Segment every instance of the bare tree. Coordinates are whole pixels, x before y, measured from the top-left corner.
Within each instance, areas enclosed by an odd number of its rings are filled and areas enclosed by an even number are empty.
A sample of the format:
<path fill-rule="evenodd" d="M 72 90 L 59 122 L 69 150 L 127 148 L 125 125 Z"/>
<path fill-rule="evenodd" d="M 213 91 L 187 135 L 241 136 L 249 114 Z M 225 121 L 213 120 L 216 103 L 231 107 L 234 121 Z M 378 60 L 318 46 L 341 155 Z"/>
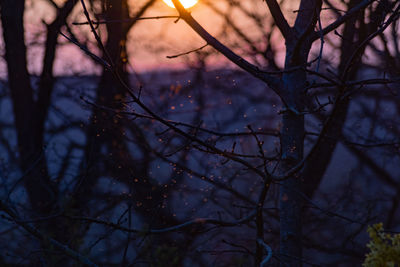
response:
<path fill-rule="evenodd" d="M 13 108 L 14 126 L 2 122 L 1 148 L 13 159 L 12 142 L 3 137 L 9 127 L 17 132 L 19 165 L 22 176 L 7 178 L 5 168 L 0 165 L 2 188 L 0 210 L 3 214 L 0 232 L 13 241 L 0 244 L 11 255 L 1 255 L 4 263 L 74 264 L 69 259 L 84 265 L 193 266 L 248 266 L 357 265 L 365 258 L 365 226 L 377 220 L 386 222 L 385 227 L 394 230 L 398 227 L 399 185 L 397 164 L 399 159 L 398 97 L 399 34 L 399 3 L 395 1 L 352 0 L 347 3 L 327 1 L 301 0 L 296 11 L 290 3 L 238 1 L 202 1 L 209 15 L 218 18 L 220 27 L 215 36 L 210 35 L 177 0 L 173 1 L 179 14 L 146 15 L 148 11 L 156 10 L 157 1 L 65 1 L 62 6 L 48 0 L 55 13 L 54 21 L 46 27 L 42 70 L 37 85 L 28 70 L 23 20 L 25 2 L 0 1 L 9 90 Z M 144 40 L 130 38 L 133 30 L 146 28 L 146 23 L 158 23 L 167 28 L 171 20 L 186 22 L 205 42 L 174 54 L 163 45 L 184 49 L 174 36 L 163 36 L 164 30 L 154 43 L 154 33 L 148 33 L 152 57 L 167 56 L 171 60 L 182 60 L 188 66 L 181 71 L 133 73 L 129 45 L 145 50 Z M 55 78 L 53 72 L 57 48 L 72 43 L 100 69 L 100 77 L 72 77 L 67 81 Z M 65 148 L 56 148 L 52 156 L 44 149 L 49 142 L 49 136 L 65 138 Z M 356 162 L 355 167 L 337 176 L 342 167 L 339 157 Z M 234 63 L 223 69 L 212 70 L 216 61 Z M 279 43 L 285 43 L 285 59 L 279 56 Z M 24 188 L 29 196 L 25 199 L 19 188 Z M 392 163 L 383 164 L 382 159 L 390 159 Z M 376 192 L 379 187 L 387 196 Z M 69 104 L 58 104 L 67 98 Z M 68 111 L 79 113 L 75 118 Z M 55 114 L 63 119 L 54 120 Z"/>
<path fill-rule="evenodd" d="M 399 18 L 398 7 L 395 2 L 386 1 L 370 8 L 371 15 L 369 23 L 365 22 L 365 12 L 374 1 L 355 1 L 349 3 L 347 13 L 338 17 L 334 22 L 323 28 L 321 20 L 322 1 L 301 1 L 293 27 L 289 25 L 276 1 L 266 1 L 271 14 L 285 41 L 286 53 L 284 69 L 278 79 L 269 73 L 254 65 L 237 55 L 205 31 L 203 27 L 186 11 L 181 3 L 177 0 L 173 2 L 178 11 L 181 18 L 209 44 L 238 66 L 264 82 L 279 96 L 284 106 L 282 118 L 281 143 L 281 175 L 274 177 L 266 168 L 264 173 L 258 173 L 266 181 L 264 186 L 268 188 L 273 181 L 281 180 L 280 199 L 280 251 L 283 265 L 300 266 L 302 257 L 301 232 L 301 214 L 303 200 L 298 191 L 304 187 L 301 183 L 307 183 L 306 189 L 309 196 L 318 185 L 325 170 L 330 157 L 325 156 L 333 153 L 335 142 L 324 141 L 326 133 L 335 134 L 340 134 L 348 107 L 347 91 L 351 91 L 351 86 L 345 84 L 349 80 L 354 79 L 359 61 L 364 53 L 366 44 Z M 313 111 L 310 100 L 306 93 L 310 83 L 307 78 L 308 74 L 319 75 L 319 68 L 325 36 L 345 23 L 342 57 L 338 73 L 339 83 L 335 82 L 338 86 L 332 111 L 327 118 L 316 142 L 308 155 L 304 158 L 304 114 Z M 321 40 L 321 53 L 317 61 L 317 71 L 311 71 L 306 68 L 310 65 L 309 56 L 312 45 L 316 40 Z M 259 244 L 256 259 L 260 262 L 263 248 Z M 258 237 L 263 240 L 263 227 L 258 224 Z M 386 15 L 381 15 L 390 9 L 389 16 L 385 22 Z M 324 162 L 318 162 L 319 158 L 324 158 Z M 358 36 L 354 33 L 358 30 Z M 305 164 L 305 170 L 301 171 Z"/>

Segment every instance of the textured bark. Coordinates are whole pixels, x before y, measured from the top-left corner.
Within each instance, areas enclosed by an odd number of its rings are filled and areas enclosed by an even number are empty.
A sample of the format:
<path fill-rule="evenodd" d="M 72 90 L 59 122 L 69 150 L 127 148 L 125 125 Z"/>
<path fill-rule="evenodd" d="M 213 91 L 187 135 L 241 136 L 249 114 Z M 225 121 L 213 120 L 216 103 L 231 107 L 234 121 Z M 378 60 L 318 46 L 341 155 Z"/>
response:
<path fill-rule="evenodd" d="M 298 191 L 300 190 L 302 181 L 301 173 L 298 174 L 283 181 L 281 185 L 280 194 L 280 250 L 282 261 L 282 265 L 287 266 L 301 266 L 302 247 L 301 244 L 301 218 L 302 200 Z M 281 139 L 282 161 L 281 169 L 284 171 L 288 170 L 302 160 L 303 156 L 304 126 L 304 116 L 288 110 L 283 116 L 282 122 Z M 303 110 L 303 106 L 301 102 L 303 88 L 305 84 L 306 74 L 302 71 L 298 71 L 284 76 L 284 82 L 289 94 L 290 98 L 286 99 L 293 109 L 299 111 Z"/>
<path fill-rule="evenodd" d="M 303 159 L 304 147 L 304 117 L 303 113 L 306 105 L 305 90 L 307 83 L 307 74 L 302 66 L 306 66 L 312 42 L 311 38 L 322 3 L 321 1 L 309 0 L 302 0 L 300 3 L 299 13 L 296 19 L 293 29 L 293 34 L 286 37 L 286 48 L 285 69 L 294 69 L 294 71 L 285 72 L 282 77 L 283 85 L 283 98 L 286 108 L 282 119 L 281 142 L 282 163 L 281 168 L 282 172 L 286 172 L 293 167 Z M 302 266 L 302 202 L 301 191 L 304 178 L 300 172 L 281 182 L 280 193 L 280 252 L 281 266 Z"/>

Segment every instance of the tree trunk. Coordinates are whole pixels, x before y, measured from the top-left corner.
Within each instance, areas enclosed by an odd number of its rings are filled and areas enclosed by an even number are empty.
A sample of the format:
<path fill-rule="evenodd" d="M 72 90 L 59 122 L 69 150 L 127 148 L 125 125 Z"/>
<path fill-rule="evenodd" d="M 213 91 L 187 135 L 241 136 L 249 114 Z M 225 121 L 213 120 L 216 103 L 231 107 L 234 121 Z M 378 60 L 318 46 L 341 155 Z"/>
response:
<path fill-rule="evenodd" d="M 329 137 L 324 138 L 322 142 L 308 161 L 304 168 L 304 177 L 306 177 L 303 189 L 308 198 L 312 198 L 322 180 L 325 173 L 329 165 L 336 147 L 342 136 L 342 131 L 347 117 L 350 101 L 347 97 L 340 100 L 335 109 L 330 115 L 332 118 L 326 126 Z M 365 11 L 360 12 L 358 16 L 354 16 L 345 23 L 342 35 L 341 54 L 338 70 L 339 77 L 344 77 L 349 80 L 355 79 L 361 67 L 362 61 L 362 56 L 365 52 L 365 46 L 358 50 L 358 55 L 352 63 L 352 67 L 344 72 L 349 59 L 354 52 L 365 39 L 370 34 L 376 31 L 383 21 L 384 17 L 378 15 L 384 13 L 383 9 L 388 2 L 382 1 L 377 5 L 376 9 L 372 11 L 372 17 L 378 17 L 379 19 L 373 20 L 367 26 L 365 23 Z M 362 0 L 350 0 L 348 7 L 350 9 L 359 4 Z M 318 118 L 323 122 L 326 118 L 320 115 Z M 340 94 L 343 89 L 337 88 Z M 345 90 L 351 90 L 351 88 L 345 88 Z"/>
<path fill-rule="evenodd" d="M 288 170 L 301 161 L 303 157 L 304 125 L 304 115 L 296 113 L 303 111 L 303 105 L 301 101 L 303 98 L 302 93 L 306 79 L 306 73 L 300 70 L 292 73 L 285 74 L 283 79 L 285 84 L 285 88 L 288 93 L 287 103 L 291 109 L 286 110 L 282 117 L 281 144 L 282 161 L 281 168 L 283 172 Z M 280 250 L 282 266 L 301 266 L 302 247 L 301 242 L 301 217 L 302 201 L 301 196 L 298 192 L 300 190 L 303 177 L 300 172 L 292 177 L 290 177 L 282 182 L 280 190 Z"/>
<path fill-rule="evenodd" d="M 27 191 L 32 208 L 34 212 L 35 216 L 49 215 L 52 211 L 56 202 L 56 190 L 52 185 L 48 176 L 46 159 L 44 153 L 43 134 L 39 129 L 36 113 L 36 106 L 33 97 L 33 91 L 30 81 L 30 76 L 27 69 L 26 49 L 24 37 L 24 29 L 23 20 L 25 0 L 1 0 L 1 16 L 6 53 L 5 54 L 8 70 L 8 81 L 13 105 L 14 119 L 17 135 L 18 146 L 20 165 L 23 172 L 23 182 Z"/>

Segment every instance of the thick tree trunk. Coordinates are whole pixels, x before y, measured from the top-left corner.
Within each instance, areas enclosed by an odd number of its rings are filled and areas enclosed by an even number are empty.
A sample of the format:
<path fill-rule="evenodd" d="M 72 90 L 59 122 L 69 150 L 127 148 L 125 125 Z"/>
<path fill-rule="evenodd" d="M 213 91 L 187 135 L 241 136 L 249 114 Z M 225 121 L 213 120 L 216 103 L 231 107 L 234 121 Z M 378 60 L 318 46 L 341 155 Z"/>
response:
<path fill-rule="evenodd" d="M 76 207 L 81 209 L 86 206 L 93 193 L 94 186 L 102 175 L 107 175 L 129 187 L 130 198 L 127 203 L 143 220 L 151 228 L 160 228 L 173 225 L 178 223 L 169 211 L 161 208 L 164 201 L 165 188 L 159 185 L 149 177 L 151 158 L 151 151 L 146 145 L 145 133 L 131 121 L 120 117 L 106 110 L 94 108 L 92 118 L 86 134 L 87 138 L 87 144 L 85 154 L 84 175 L 77 188 Z M 118 103 L 126 98 L 127 91 L 121 83 L 129 84 L 125 68 L 127 54 L 125 45 L 128 32 L 132 24 L 111 23 L 107 25 L 107 41 L 105 45 L 106 52 L 102 57 L 111 63 L 114 71 L 104 69 L 98 86 L 96 104 L 117 109 L 124 109 L 123 105 Z M 127 0 L 106 0 L 105 19 L 112 21 L 125 20 L 129 18 Z M 171 247 L 180 247 L 179 252 L 188 249 L 168 234 L 158 237 L 152 237 L 152 247 L 160 249 Z M 127 131 L 133 134 L 137 144 L 141 158 L 135 158 L 127 143 Z M 152 258 L 152 251 L 156 250 L 143 251 L 145 259 L 155 264 L 161 259 Z M 145 8 L 155 1 L 149 1 L 137 15 L 144 13 Z"/>
<path fill-rule="evenodd" d="M 115 156 L 122 152 L 116 152 L 111 149 L 112 144 L 118 145 L 123 143 L 122 137 L 123 131 L 120 124 L 120 118 L 115 117 L 110 112 L 94 107 L 92 116 L 86 132 L 86 137 L 87 141 L 86 146 L 81 180 L 75 189 L 77 195 L 74 200 L 77 209 L 85 209 L 93 194 L 94 186 L 101 175 L 109 175 L 113 176 L 113 172 L 107 170 L 106 161 L 113 161 Z M 112 23 L 106 24 L 107 30 L 107 40 L 103 56 L 104 60 L 110 63 L 114 69 L 114 73 L 109 70 L 104 67 L 99 83 L 98 83 L 96 104 L 103 106 L 117 109 L 122 107 L 114 105 L 116 102 L 122 100 L 125 93 L 125 91 L 118 83 L 114 74 L 117 72 L 121 79 L 125 79 L 124 66 L 121 55 L 125 53 L 125 43 L 126 39 L 123 28 L 124 24 L 120 23 Z M 113 1 L 112 4 L 106 1 L 104 14 L 107 20 L 122 20 L 128 18 L 126 3 L 124 0 Z M 116 162 L 113 163 L 116 168 L 122 169 L 123 162 Z"/>
<path fill-rule="evenodd" d="M 303 187 L 304 193 L 311 199 L 318 188 L 329 165 L 336 147 L 342 138 L 342 130 L 345 124 L 350 103 L 349 98 L 343 98 L 337 104 L 337 106 L 330 115 L 330 119 L 326 125 L 326 132 L 330 135 L 324 139 L 310 158 L 304 168 L 303 174 L 306 178 Z M 352 18 L 344 25 L 342 42 L 340 48 L 341 54 L 338 70 L 339 77 L 351 80 L 355 79 L 361 67 L 362 61 L 362 56 L 365 52 L 365 47 L 358 48 L 365 39 L 370 34 L 376 31 L 383 21 L 384 17 L 380 16 L 384 12 L 383 10 L 388 3 L 382 0 L 370 16 L 380 18 L 370 22 L 367 26 L 365 23 L 365 12 L 360 12 L 359 15 Z M 358 55 L 352 63 L 350 69 L 345 70 L 348 60 L 357 48 L 358 50 Z M 349 3 L 349 10 L 361 2 L 361 0 L 351 0 Z M 337 88 L 339 96 L 343 93 L 343 90 L 351 90 L 351 88 Z M 317 118 L 323 122 L 326 118 L 320 115 Z"/>
<path fill-rule="evenodd" d="M 47 168 L 46 159 L 44 153 L 43 132 L 39 130 L 38 122 L 36 114 L 36 105 L 33 98 L 33 91 L 30 81 L 30 76 L 27 69 L 26 49 L 24 38 L 24 30 L 23 19 L 25 0 L 1 0 L 1 16 L 6 53 L 5 57 L 7 62 L 8 72 L 8 79 L 13 106 L 15 127 L 16 127 L 20 165 L 24 175 L 23 181 L 35 216 L 40 215 L 47 215 L 52 212 L 56 198 L 56 191 L 52 185 L 47 173 Z"/>
<path fill-rule="evenodd" d="M 300 70 L 292 73 L 285 74 L 283 78 L 288 95 L 287 102 L 290 108 L 283 114 L 281 134 L 281 147 L 282 159 L 281 170 L 287 171 L 301 161 L 303 157 L 304 129 L 304 117 L 301 113 L 304 109 L 302 104 L 303 94 L 302 94 L 306 80 L 306 75 L 304 71 Z M 302 199 L 299 193 L 303 179 L 300 172 L 292 177 L 290 177 L 282 182 L 280 190 L 280 254 L 282 262 L 282 266 L 301 266 L 302 249 L 301 240 L 301 219 Z"/>
<path fill-rule="evenodd" d="M 302 0 L 300 3 L 299 12 L 290 35 L 286 37 L 286 47 L 285 70 L 293 70 L 284 73 L 282 78 L 283 82 L 283 98 L 286 108 L 282 118 L 281 145 L 282 162 L 281 167 L 283 173 L 289 170 L 298 163 L 303 160 L 305 131 L 304 120 L 305 102 L 306 104 L 305 89 L 307 86 L 307 73 L 304 68 L 307 66 L 308 56 L 313 42 L 310 38 L 314 32 L 314 28 L 318 19 L 322 4 L 321 0 Z M 283 181 L 280 188 L 280 266 L 302 267 L 302 261 L 302 185 L 304 178 L 302 172 L 299 172 Z"/>
<path fill-rule="evenodd" d="M 57 186 L 50 180 L 44 147 L 45 125 L 54 83 L 53 68 L 59 30 L 63 26 L 75 3 L 75 0 L 68 0 L 59 11 L 55 20 L 48 28 L 42 74 L 40 80 L 37 100 L 34 99 L 34 91 L 31 85 L 30 76 L 27 69 L 28 64 L 26 56 L 26 50 L 24 36 L 24 25 L 23 21 L 25 1 L 21 0 L 1 0 L 1 16 L 5 46 L 9 85 L 13 107 L 15 128 L 17 135 L 20 168 L 23 173 L 23 183 L 27 192 L 32 210 L 29 216 L 34 218 L 50 216 L 58 211 L 58 193 Z M 67 242 L 70 238 L 67 234 L 65 222 L 60 218 L 53 218 L 37 224 L 38 228 L 45 234 L 62 242 Z M 44 256 L 50 263 L 54 264 L 65 259 L 51 254 Z M 42 245 L 47 248 L 47 243 Z"/>

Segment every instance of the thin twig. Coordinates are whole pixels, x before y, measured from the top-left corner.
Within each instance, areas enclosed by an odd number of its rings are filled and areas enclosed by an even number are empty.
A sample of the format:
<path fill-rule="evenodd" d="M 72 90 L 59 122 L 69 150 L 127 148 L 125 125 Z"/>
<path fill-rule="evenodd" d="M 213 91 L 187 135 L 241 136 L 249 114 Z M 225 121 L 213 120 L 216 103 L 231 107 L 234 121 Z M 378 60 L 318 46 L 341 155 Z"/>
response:
<path fill-rule="evenodd" d="M 186 55 L 196 52 L 197 52 L 203 49 L 209 45 L 208 43 L 196 49 L 194 49 L 190 51 L 175 55 L 169 56 L 165 56 L 169 59 L 175 58 Z"/>

